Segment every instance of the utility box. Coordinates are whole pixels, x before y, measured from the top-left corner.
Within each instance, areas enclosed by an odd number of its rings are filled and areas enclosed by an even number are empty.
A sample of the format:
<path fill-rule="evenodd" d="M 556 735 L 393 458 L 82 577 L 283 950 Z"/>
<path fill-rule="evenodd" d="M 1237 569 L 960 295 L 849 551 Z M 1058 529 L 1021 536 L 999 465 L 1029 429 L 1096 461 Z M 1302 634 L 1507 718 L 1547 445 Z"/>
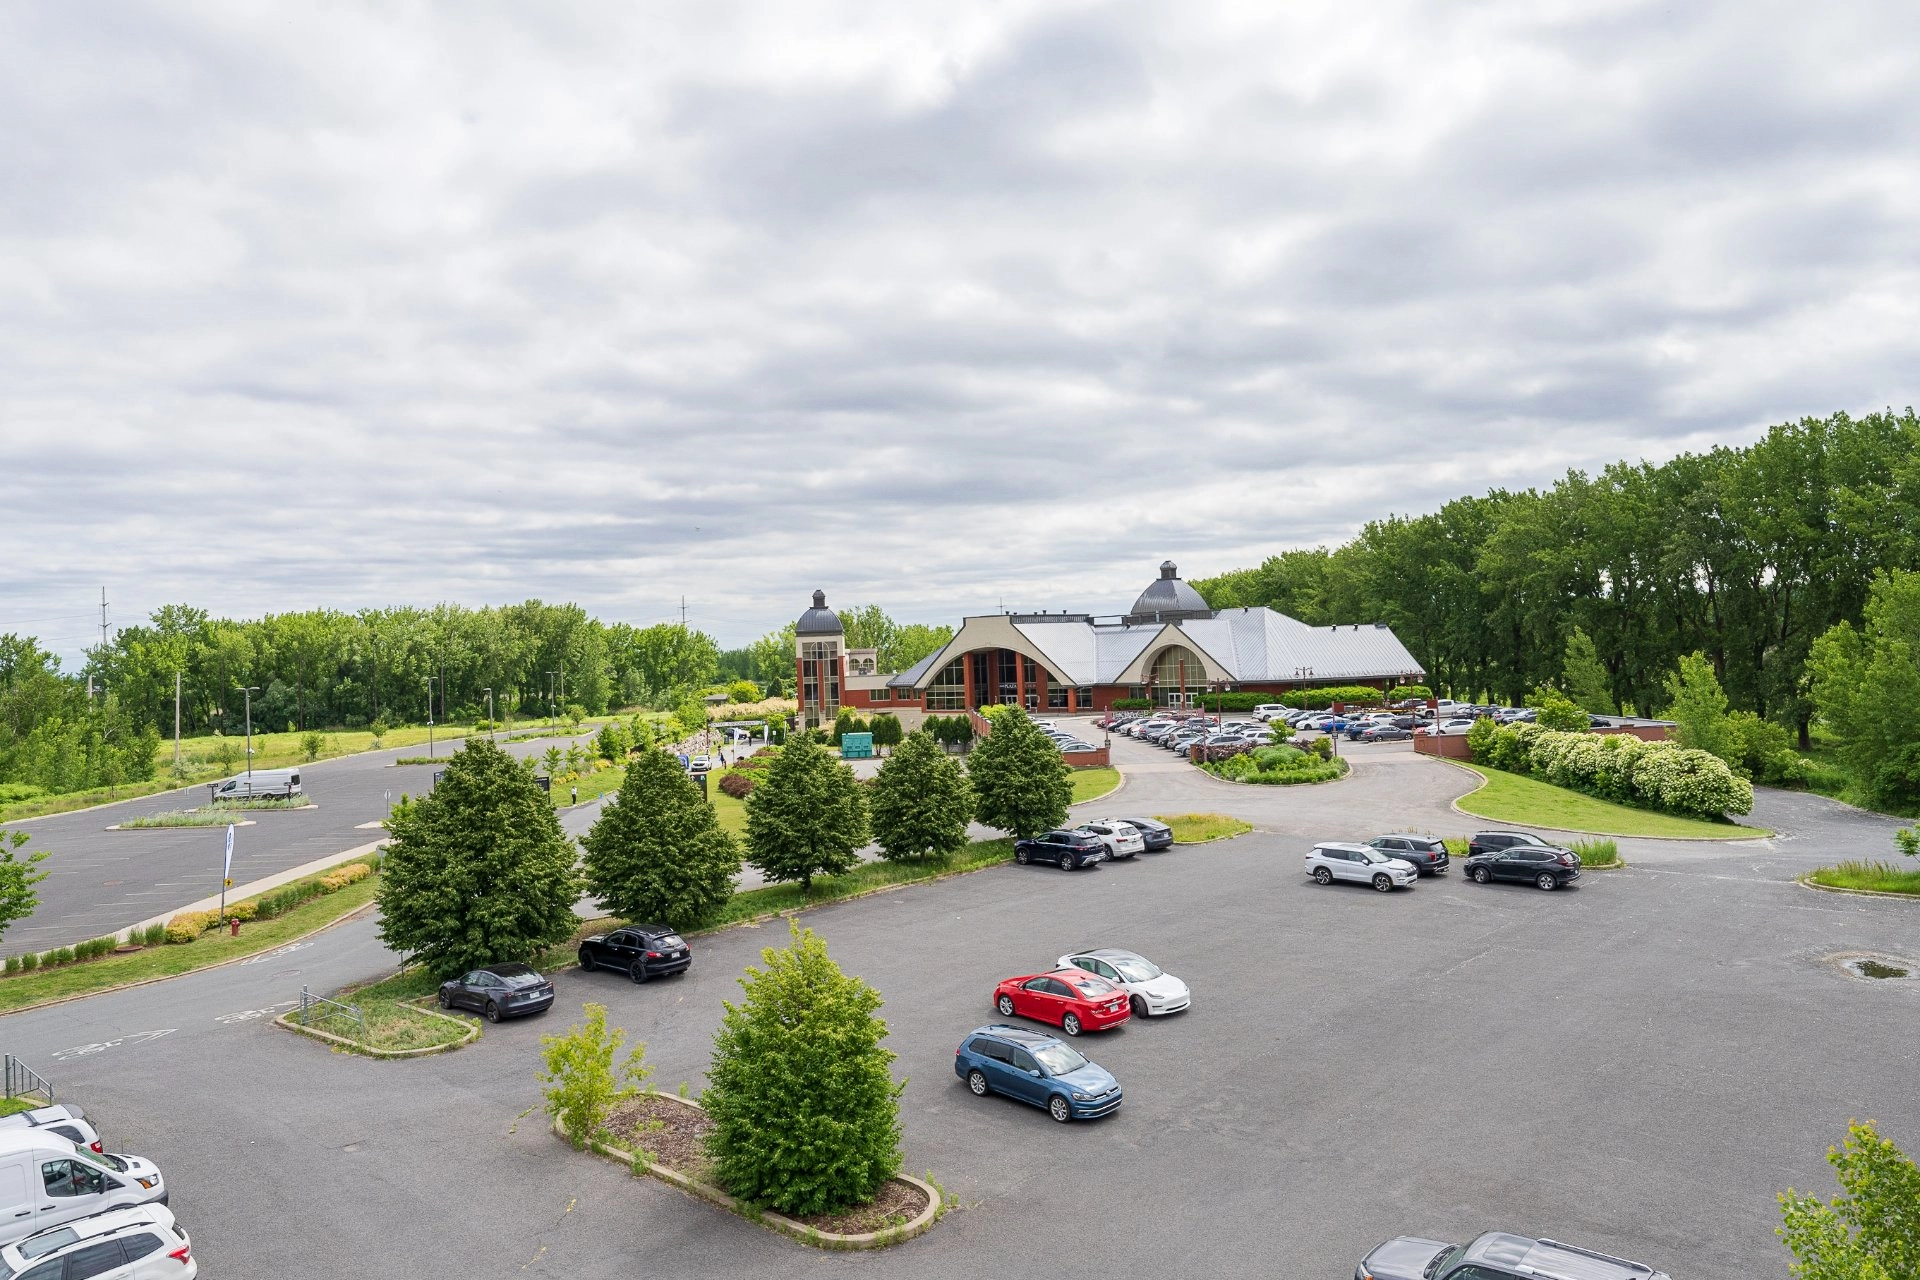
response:
<path fill-rule="evenodd" d="M 874 754 L 872 733 L 842 733 L 840 746 L 842 759 L 859 759 L 872 758 Z"/>

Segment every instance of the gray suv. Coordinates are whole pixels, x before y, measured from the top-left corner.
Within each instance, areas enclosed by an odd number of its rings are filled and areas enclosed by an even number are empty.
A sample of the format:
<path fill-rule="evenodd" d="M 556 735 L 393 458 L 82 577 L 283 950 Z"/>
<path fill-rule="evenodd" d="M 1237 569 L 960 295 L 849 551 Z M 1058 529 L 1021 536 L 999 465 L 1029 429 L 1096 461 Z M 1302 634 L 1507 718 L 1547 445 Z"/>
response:
<path fill-rule="evenodd" d="M 1354 1280 L 1672 1280 L 1666 1274 L 1645 1265 L 1572 1245 L 1498 1232 L 1486 1232 L 1464 1246 L 1416 1237 L 1400 1237 L 1377 1246 L 1355 1269 Z"/>

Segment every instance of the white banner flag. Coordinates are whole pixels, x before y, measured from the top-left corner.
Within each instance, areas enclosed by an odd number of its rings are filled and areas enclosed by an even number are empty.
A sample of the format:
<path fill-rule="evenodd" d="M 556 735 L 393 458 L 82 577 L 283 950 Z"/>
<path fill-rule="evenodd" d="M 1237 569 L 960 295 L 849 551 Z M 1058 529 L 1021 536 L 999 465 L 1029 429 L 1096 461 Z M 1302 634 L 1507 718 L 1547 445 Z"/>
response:
<path fill-rule="evenodd" d="M 225 857 L 223 869 L 223 884 L 230 883 L 231 875 L 231 865 L 234 847 L 235 827 L 232 823 L 226 826 L 225 843 Z"/>

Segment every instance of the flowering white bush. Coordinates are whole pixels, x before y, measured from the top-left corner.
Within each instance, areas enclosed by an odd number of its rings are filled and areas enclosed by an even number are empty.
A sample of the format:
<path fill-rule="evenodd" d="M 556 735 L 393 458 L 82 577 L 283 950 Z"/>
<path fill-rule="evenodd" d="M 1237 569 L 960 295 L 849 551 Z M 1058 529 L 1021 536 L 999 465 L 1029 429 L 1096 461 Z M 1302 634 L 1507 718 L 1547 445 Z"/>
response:
<path fill-rule="evenodd" d="M 1531 723 L 1497 728 L 1475 755 L 1479 763 L 1517 773 L 1532 774 L 1553 785 L 1578 790 L 1618 802 L 1634 803 L 1675 813 L 1710 817 L 1751 812 L 1752 787 L 1723 761 L 1708 752 L 1681 747 L 1673 742 L 1646 742 L 1630 735 L 1553 731 Z"/>

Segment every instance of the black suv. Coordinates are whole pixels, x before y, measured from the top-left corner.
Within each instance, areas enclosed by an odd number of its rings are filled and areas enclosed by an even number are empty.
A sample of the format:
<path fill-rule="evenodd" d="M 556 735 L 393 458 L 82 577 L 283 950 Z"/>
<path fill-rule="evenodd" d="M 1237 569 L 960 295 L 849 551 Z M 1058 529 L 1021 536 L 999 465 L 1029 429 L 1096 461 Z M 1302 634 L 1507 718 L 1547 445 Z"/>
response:
<path fill-rule="evenodd" d="M 1434 875 L 1444 873 L 1450 865 L 1450 856 L 1442 840 L 1429 836 L 1411 833 L 1397 833 L 1374 838 L 1365 843 L 1391 856 L 1411 863 L 1421 875 Z"/>
<path fill-rule="evenodd" d="M 1105 857 L 1106 847 L 1098 837 L 1071 830 L 1057 829 L 1036 838 L 1015 840 L 1014 860 L 1023 865 L 1036 862 L 1053 864 L 1066 871 L 1096 865 Z"/>
<path fill-rule="evenodd" d="M 1354 1280 L 1672 1280 L 1665 1274 L 1646 1265 L 1571 1245 L 1498 1232 L 1486 1232 L 1465 1246 L 1416 1237 L 1400 1237 L 1378 1246 L 1355 1268 Z"/>
<path fill-rule="evenodd" d="M 1464 864 L 1466 875 L 1482 885 L 1497 880 L 1528 882 L 1543 890 L 1553 890 L 1577 880 L 1581 864 L 1579 857 L 1568 849 L 1549 844 L 1530 834 L 1514 832 L 1484 832 L 1474 835 L 1469 844 L 1469 855 Z"/>
<path fill-rule="evenodd" d="M 603 968 L 624 973 L 637 983 L 644 983 L 651 978 L 684 972 L 692 966 L 691 950 L 678 934 L 664 926 L 639 925 L 622 928 L 607 934 L 590 936 L 581 943 L 578 954 L 580 969 L 589 972 Z"/>

